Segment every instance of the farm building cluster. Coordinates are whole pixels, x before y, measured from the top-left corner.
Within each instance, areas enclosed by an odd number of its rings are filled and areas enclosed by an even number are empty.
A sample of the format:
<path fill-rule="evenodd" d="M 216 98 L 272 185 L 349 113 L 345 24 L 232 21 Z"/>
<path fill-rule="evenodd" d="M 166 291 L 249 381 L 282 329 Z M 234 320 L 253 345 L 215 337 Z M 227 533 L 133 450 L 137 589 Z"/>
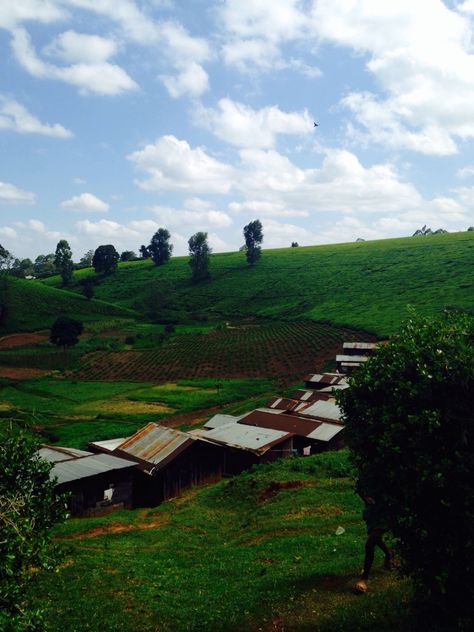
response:
<path fill-rule="evenodd" d="M 338 373 L 307 374 L 304 379 L 305 388 L 296 390 L 288 397 L 272 397 L 265 406 L 240 415 L 216 414 L 201 427 L 185 432 L 156 423 L 149 423 L 130 437 L 88 443 L 89 451 L 53 446 L 42 446 L 38 455 L 54 464 L 50 475 L 56 479 L 58 492 L 69 492 L 69 510 L 72 515 L 92 515 L 120 508 L 154 506 L 179 494 L 193 486 L 216 481 L 223 477 L 238 474 L 254 465 L 293 455 L 309 455 L 329 449 L 336 449 L 342 446 L 344 424 L 335 397 L 335 391 L 348 388 L 347 374 L 367 360 L 376 347 L 376 343 L 350 342 L 343 344 L 343 354 L 336 356 Z"/>

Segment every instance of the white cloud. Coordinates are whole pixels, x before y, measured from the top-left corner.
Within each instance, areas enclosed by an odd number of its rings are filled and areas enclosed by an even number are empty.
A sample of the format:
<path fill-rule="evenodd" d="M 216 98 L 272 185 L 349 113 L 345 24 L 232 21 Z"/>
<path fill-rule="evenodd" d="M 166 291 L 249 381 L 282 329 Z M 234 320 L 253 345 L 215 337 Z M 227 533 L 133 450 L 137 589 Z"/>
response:
<path fill-rule="evenodd" d="M 474 57 L 471 46 L 471 29 L 469 21 L 454 10 L 450 10 L 441 0 L 400 0 L 395 3 L 375 3 L 371 0 L 358 0 L 349 3 L 345 0 L 319 0 L 314 3 L 310 18 L 314 35 L 324 40 L 353 49 L 368 56 L 367 69 L 376 79 L 384 95 L 352 92 L 342 101 L 354 114 L 368 140 L 382 143 L 395 148 L 403 148 L 428 154 L 447 155 L 457 151 L 457 138 L 474 138 Z"/>
<path fill-rule="evenodd" d="M 135 238 L 139 238 L 140 236 L 139 232 L 115 221 L 102 219 L 96 222 L 95 223 L 87 219 L 75 222 L 75 227 L 78 232 L 94 237 L 112 239 Z"/>
<path fill-rule="evenodd" d="M 23 28 L 16 28 L 13 32 L 12 46 L 16 59 L 25 70 L 35 77 L 45 79 L 59 80 L 73 85 L 79 88 L 81 94 L 93 93 L 110 96 L 117 95 L 130 90 L 135 90 L 139 87 L 133 80 L 121 67 L 107 62 L 100 58 L 94 62 L 84 63 L 74 63 L 68 66 L 58 66 L 44 62 L 37 54 L 34 48 L 29 35 Z"/>
<path fill-rule="evenodd" d="M 470 14 L 474 14 L 474 0 L 465 0 L 465 2 L 457 7 L 458 10 L 465 13 Z"/>
<path fill-rule="evenodd" d="M 81 212 L 107 212 L 109 209 L 109 204 L 105 202 L 91 193 L 86 192 L 61 202 L 60 206 L 63 208 Z"/>
<path fill-rule="evenodd" d="M 473 176 L 474 176 L 474 165 L 467 165 L 457 171 L 456 176 L 459 178 L 467 178 Z"/>
<path fill-rule="evenodd" d="M 57 1 L 53 0 L 23 0 L 19 1 L 11 0 L 3 0 L 0 4 L 0 27 L 8 29 L 13 29 L 17 24 L 21 24 L 24 21 L 36 21 L 47 24 L 52 23 L 65 18 L 67 14 Z"/>
<path fill-rule="evenodd" d="M 20 133 L 33 133 L 60 138 L 69 138 L 73 136 L 72 132 L 59 124 L 52 124 L 42 123 L 34 116 L 22 105 L 13 99 L 0 95 L 0 129 L 4 129 L 14 131 Z"/>
<path fill-rule="evenodd" d="M 10 183 L 4 182 L 0 182 L 0 202 L 11 203 L 22 203 L 31 204 L 35 202 L 36 197 L 34 193 L 29 192 L 22 190 L 18 188 L 14 185 Z"/>
<path fill-rule="evenodd" d="M 192 149 L 188 143 L 171 135 L 167 135 L 157 139 L 154 144 L 147 145 L 142 149 L 131 154 L 127 157 L 137 168 L 147 174 L 147 179 L 136 182 L 140 187 L 150 191 L 169 190 L 202 193 L 226 193 L 231 189 L 234 172 L 232 167 L 216 160 L 199 147 Z"/>
<path fill-rule="evenodd" d="M 299 112 L 284 112 L 275 105 L 265 107 L 259 110 L 255 110 L 241 103 L 235 102 L 228 98 L 219 100 L 217 109 L 201 108 L 196 112 L 195 118 L 196 122 L 207 127 L 217 136 L 223 140 L 238 147 L 269 148 L 275 145 L 277 135 L 298 135 L 311 133 L 314 124 L 307 111 Z"/>
<path fill-rule="evenodd" d="M 172 207 L 154 206 L 151 209 L 158 219 L 161 225 L 177 227 L 185 225 L 193 227 L 200 227 L 204 229 L 212 227 L 219 228 L 225 228 L 233 224 L 231 217 L 223 211 L 213 208 L 211 204 L 206 201 L 194 198 L 190 200 L 186 200 L 182 209 Z"/>
<path fill-rule="evenodd" d="M 290 246 L 292 241 L 296 241 L 301 245 L 308 245 L 316 243 L 318 239 L 314 233 L 306 228 L 297 225 L 286 223 L 282 223 L 269 218 L 263 222 L 263 227 L 264 243 L 265 247 L 270 248 L 286 247 Z"/>
<path fill-rule="evenodd" d="M 55 37 L 44 49 L 44 53 L 49 56 L 54 57 L 66 63 L 74 64 L 76 63 L 93 64 L 105 62 L 118 52 L 118 45 L 114 40 L 94 35 L 83 34 L 68 30 Z"/>
<path fill-rule="evenodd" d="M 15 238 L 17 237 L 17 233 L 14 228 L 7 226 L 3 226 L 5 227 L 0 227 L 0 235 L 1 235 L 8 238 Z"/>
<path fill-rule="evenodd" d="M 229 203 L 229 210 L 238 213 L 248 213 L 256 216 L 271 217 L 308 217 L 310 213 L 306 210 L 297 210 L 285 207 L 284 203 L 253 200 L 248 200 L 242 203 L 234 202 Z"/>
<path fill-rule="evenodd" d="M 277 3 L 272 0 L 229 0 L 218 10 L 218 16 L 225 30 L 225 43 L 222 49 L 224 59 L 227 64 L 236 66 L 242 70 L 257 66 L 263 69 L 269 69 L 283 62 L 279 48 L 285 42 L 302 37 L 305 31 L 307 23 L 307 17 L 303 9 L 303 3 L 299 0 L 281 0 Z"/>
<path fill-rule="evenodd" d="M 30 219 L 27 223 L 27 227 L 34 232 L 40 234 L 44 238 L 51 240 L 58 240 L 65 237 L 60 233 L 61 232 L 49 230 L 42 221 L 35 219 Z"/>
<path fill-rule="evenodd" d="M 195 62 L 189 62 L 186 68 L 180 71 L 175 75 L 161 75 L 159 77 L 172 97 L 177 98 L 187 95 L 194 97 L 198 97 L 209 89 L 209 79 L 207 74 L 203 68 Z"/>

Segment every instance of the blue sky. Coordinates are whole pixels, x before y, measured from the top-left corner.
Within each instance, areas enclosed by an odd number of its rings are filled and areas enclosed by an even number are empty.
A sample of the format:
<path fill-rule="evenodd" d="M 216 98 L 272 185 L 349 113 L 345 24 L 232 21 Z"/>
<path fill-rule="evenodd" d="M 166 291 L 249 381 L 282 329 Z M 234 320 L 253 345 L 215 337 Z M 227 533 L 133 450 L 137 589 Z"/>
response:
<path fill-rule="evenodd" d="M 186 254 L 188 237 L 198 230 L 207 231 L 214 251 L 236 250 L 243 242 L 242 227 L 257 217 L 263 222 L 265 247 L 289 246 L 293 240 L 305 245 L 409 235 L 423 225 L 455 231 L 474 225 L 474 0 L 451 1 L 431 0 L 158 0 L 2 0 L 0 7 L 0 243 L 20 258 L 53 252 L 59 238 L 68 239 L 77 261 L 88 249 L 112 242 L 118 250 L 137 249 L 161 226 L 170 229 L 176 254 Z"/>

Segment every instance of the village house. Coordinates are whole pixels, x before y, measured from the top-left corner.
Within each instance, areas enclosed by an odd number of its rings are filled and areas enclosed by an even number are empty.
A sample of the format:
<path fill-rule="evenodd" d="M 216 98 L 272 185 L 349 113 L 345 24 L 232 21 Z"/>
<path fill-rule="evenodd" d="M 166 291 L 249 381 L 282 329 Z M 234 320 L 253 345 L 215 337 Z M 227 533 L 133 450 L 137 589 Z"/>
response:
<path fill-rule="evenodd" d="M 53 446 L 43 445 L 38 452 L 40 457 L 52 463 L 53 467 L 50 474 L 51 478 L 56 480 L 56 490 L 60 493 L 68 493 L 68 508 L 72 516 L 89 516 L 102 514 L 118 508 L 130 508 L 134 506 L 135 475 L 136 464 L 109 454 L 95 454 L 85 451 Z"/>

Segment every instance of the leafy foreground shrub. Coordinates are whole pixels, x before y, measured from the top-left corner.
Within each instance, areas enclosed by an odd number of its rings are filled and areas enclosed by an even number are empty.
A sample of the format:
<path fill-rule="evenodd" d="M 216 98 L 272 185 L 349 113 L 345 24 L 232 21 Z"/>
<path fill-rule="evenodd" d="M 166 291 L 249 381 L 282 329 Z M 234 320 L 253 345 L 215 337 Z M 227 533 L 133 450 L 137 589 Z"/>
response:
<path fill-rule="evenodd" d="M 388 524 L 399 541 L 404 571 L 414 579 L 417 609 L 430 619 L 430 629 L 462 630 L 473 629 L 474 617 L 474 452 L 474 320 L 467 315 L 447 314 L 440 320 L 413 318 L 406 323 L 398 335 L 359 370 L 350 381 L 352 387 L 339 396 L 346 423 L 346 436 L 363 487 L 387 506 Z"/>
<path fill-rule="evenodd" d="M 49 478 L 50 464 L 38 458 L 35 445 L 29 437 L 21 432 L 10 431 L 0 435 L 0 562 L 0 631 L 43 630 L 41 612 L 37 609 L 31 610 L 24 600 L 25 587 L 41 568 L 51 570 L 54 566 L 54 557 L 48 535 L 49 528 L 56 522 L 64 520 L 64 500 L 54 494 L 54 485 Z"/>

